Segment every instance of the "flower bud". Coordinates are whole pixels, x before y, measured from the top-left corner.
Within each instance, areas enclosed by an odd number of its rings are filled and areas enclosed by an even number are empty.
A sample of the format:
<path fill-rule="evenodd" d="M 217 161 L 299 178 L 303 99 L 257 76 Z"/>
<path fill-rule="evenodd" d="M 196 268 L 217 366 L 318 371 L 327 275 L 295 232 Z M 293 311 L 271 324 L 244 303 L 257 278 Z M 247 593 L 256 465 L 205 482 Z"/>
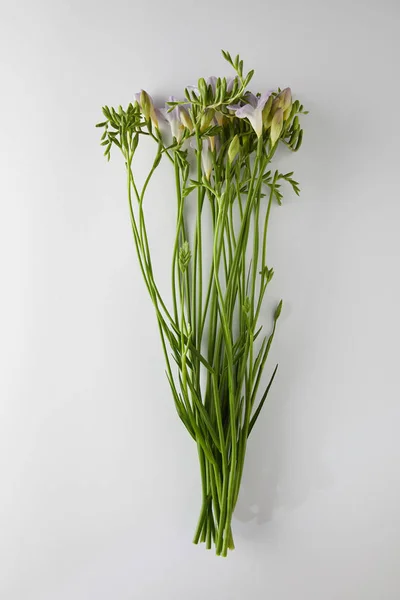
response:
<path fill-rule="evenodd" d="M 200 126 L 200 131 L 202 132 L 206 131 L 209 127 L 214 117 L 214 113 L 215 113 L 214 109 L 207 109 L 204 113 L 201 119 Z"/>
<path fill-rule="evenodd" d="M 283 112 L 282 108 L 278 108 L 275 113 L 272 119 L 270 136 L 271 144 L 273 147 L 278 140 L 282 131 L 283 125 Z"/>
<path fill-rule="evenodd" d="M 151 113 L 152 109 L 154 109 L 151 99 L 147 92 L 145 90 L 141 90 L 139 103 L 143 114 L 147 120 L 150 118 Z"/>
<path fill-rule="evenodd" d="M 224 126 L 226 123 L 227 125 L 227 118 L 223 113 L 216 111 L 215 116 L 216 121 L 219 126 Z"/>
<path fill-rule="evenodd" d="M 203 140 L 202 144 L 202 148 L 201 155 L 203 169 L 205 176 L 207 180 L 210 180 L 213 165 L 212 164 L 212 159 L 210 149 L 209 150 L 209 145 L 207 141 Z"/>
<path fill-rule="evenodd" d="M 275 322 L 279 317 L 281 313 L 283 303 L 282 299 L 277 306 L 275 310 L 274 317 Z"/>
<path fill-rule="evenodd" d="M 291 89 L 289 88 L 285 88 L 282 92 L 283 100 L 283 104 L 282 108 L 284 112 L 284 120 L 285 120 L 290 116 L 292 105 L 292 100 Z"/>
<path fill-rule="evenodd" d="M 188 112 L 185 108 L 181 107 L 180 114 L 180 119 L 183 126 L 187 128 L 191 133 L 194 129 L 192 120 Z"/>
<path fill-rule="evenodd" d="M 232 140 L 229 146 L 228 153 L 228 159 L 230 163 L 232 163 L 239 152 L 240 148 L 240 143 L 238 135 L 236 134 Z"/>
<path fill-rule="evenodd" d="M 268 129 L 270 127 L 272 119 L 272 107 L 274 100 L 273 96 L 271 94 L 268 99 L 264 107 L 262 114 L 263 123 L 264 129 Z"/>
<path fill-rule="evenodd" d="M 292 104 L 292 97 L 290 88 L 286 88 L 280 92 L 275 98 L 273 102 L 271 112 L 273 116 L 277 109 L 280 108 L 284 111 L 284 118 L 285 120 L 290 116 Z"/>
<path fill-rule="evenodd" d="M 158 114 L 161 114 L 155 108 L 151 97 L 144 89 L 139 93 L 135 94 L 135 98 L 139 105 L 144 116 L 147 121 L 150 119 L 154 126 L 158 129 L 159 125 L 158 120 Z"/>
<path fill-rule="evenodd" d="M 291 90 L 290 88 L 286 88 L 280 93 L 282 105 L 281 107 L 284 111 L 291 107 L 292 103 L 292 99 Z"/>

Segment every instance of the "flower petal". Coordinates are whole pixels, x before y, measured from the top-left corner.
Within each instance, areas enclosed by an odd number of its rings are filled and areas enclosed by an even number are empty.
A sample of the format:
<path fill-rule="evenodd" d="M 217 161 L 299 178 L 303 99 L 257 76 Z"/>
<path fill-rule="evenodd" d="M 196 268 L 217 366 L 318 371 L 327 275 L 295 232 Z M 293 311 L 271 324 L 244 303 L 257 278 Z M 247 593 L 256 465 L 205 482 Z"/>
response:
<path fill-rule="evenodd" d="M 264 92 L 258 99 L 257 104 L 257 108 L 263 109 L 271 94 L 271 92 Z"/>
<path fill-rule="evenodd" d="M 258 103 L 258 99 L 255 95 L 250 92 L 246 92 L 245 97 L 247 102 L 248 100 L 249 104 L 255 108 L 257 107 Z"/>
<path fill-rule="evenodd" d="M 236 110 L 236 117 L 241 118 L 249 118 L 254 116 L 255 110 L 250 104 L 248 104 L 243 106 Z"/>
<path fill-rule="evenodd" d="M 248 116 L 250 122 L 258 138 L 262 135 L 263 126 L 262 117 L 262 110 L 258 108 L 254 110 L 252 114 Z"/>
<path fill-rule="evenodd" d="M 165 122 L 166 122 L 166 119 L 164 113 L 164 109 L 154 108 L 154 112 L 158 120 Z"/>
<path fill-rule="evenodd" d="M 231 104 L 233 105 L 228 105 L 227 108 L 231 110 L 235 111 L 241 108 L 242 108 L 243 105 L 239 104 Z"/>

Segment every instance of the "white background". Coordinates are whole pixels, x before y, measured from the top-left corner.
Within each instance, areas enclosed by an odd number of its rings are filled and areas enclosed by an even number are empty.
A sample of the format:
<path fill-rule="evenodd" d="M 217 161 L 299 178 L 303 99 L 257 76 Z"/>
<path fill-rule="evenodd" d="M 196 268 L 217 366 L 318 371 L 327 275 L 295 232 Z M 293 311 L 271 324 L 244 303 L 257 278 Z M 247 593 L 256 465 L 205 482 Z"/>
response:
<path fill-rule="evenodd" d="M 397 600 L 400 596 L 400 540 L 399 247 L 399 41 L 400 9 L 397 0 L 359 2 L 308 0 L 225 2 L 163 1 L 28 0 L 1 3 L 0 39 L 1 61 L 1 197 L 0 242 L 1 279 L 0 346 L 0 596 L 2 600 L 255 599 L 294 600 Z M 279 360 L 280 368 L 267 405 L 250 441 L 243 484 L 233 524 L 237 550 L 224 560 L 191 541 L 201 502 L 196 449 L 176 416 L 166 380 L 156 324 L 135 258 L 126 203 L 124 167 L 118 155 L 107 165 L 98 144 L 101 105 L 127 104 L 142 86 L 159 100 L 204 76 L 231 73 L 219 54 L 222 47 L 241 54 L 248 68 L 255 67 L 254 91 L 289 85 L 312 113 L 304 119 L 305 141 L 299 154 L 280 153 L 278 164 L 284 170 L 294 170 L 303 190 L 300 200 L 288 194 L 283 207 L 273 210 L 270 259 L 275 272 L 270 301 L 285 300 L 268 372 Z M 162 166 L 148 209 L 153 251 L 162 285 L 169 283 L 170 234 L 174 223 L 173 175 Z"/>

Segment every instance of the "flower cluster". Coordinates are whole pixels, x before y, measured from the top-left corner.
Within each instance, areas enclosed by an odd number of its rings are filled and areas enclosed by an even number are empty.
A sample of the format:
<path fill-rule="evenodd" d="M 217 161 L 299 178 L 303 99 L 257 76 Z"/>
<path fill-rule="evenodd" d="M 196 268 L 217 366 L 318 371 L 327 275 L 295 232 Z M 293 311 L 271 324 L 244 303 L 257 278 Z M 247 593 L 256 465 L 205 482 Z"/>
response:
<path fill-rule="evenodd" d="M 165 125 L 169 125 L 172 142 L 169 149 L 179 149 L 194 148 L 200 152 L 204 176 L 208 181 L 211 177 L 214 165 L 217 161 L 232 160 L 233 150 L 227 147 L 227 141 L 234 139 L 235 156 L 239 153 L 243 145 L 254 147 L 259 139 L 272 150 L 281 139 L 289 148 L 295 151 L 300 147 L 303 134 L 296 114 L 305 113 L 299 101 L 293 101 L 290 88 L 255 94 L 245 88 L 251 78 L 251 74 L 244 80 L 239 75 L 226 79 L 213 76 L 206 80 L 200 79 L 197 86 L 188 86 L 185 91 L 186 100 L 179 100 L 171 95 L 163 108 L 156 107 L 151 96 L 143 90 L 135 95 L 136 105 L 144 119 L 147 126 L 155 130 L 157 137 L 165 142 L 168 138 Z"/>

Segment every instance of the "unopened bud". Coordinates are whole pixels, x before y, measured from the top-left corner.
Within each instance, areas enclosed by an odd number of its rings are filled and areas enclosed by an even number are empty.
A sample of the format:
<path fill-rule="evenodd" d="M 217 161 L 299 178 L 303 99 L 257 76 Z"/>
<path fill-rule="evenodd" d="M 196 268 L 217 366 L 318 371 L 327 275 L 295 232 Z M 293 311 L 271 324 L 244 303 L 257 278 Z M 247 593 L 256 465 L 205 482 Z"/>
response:
<path fill-rule="evenodd" d="M 230 163 L 232 163 L 239 152 L 240 148 L 240 143 L 238 135 L 236 134 L 232 140 L 229 147 L 228 152 L 228 159 Z"/>
<path fill-rule="evenodd" d="M 275 310 L 274 317 L 275 322 L 279 317 L 281 313 L 283 303 L 281 299 Z"/>
<path fill-rule="evenodd" d="M 284 111 L 291 107 L 292 103 L 292 99 L 291 90 L 290 88 L 285 88 L 280 94 L 280 95 L 282 99 L 282 105 L 281 107 Z"/>
<path fill-rule="evenodd" d="M 278 140 L 282 131 L 283 125 L 283 112 L 282 108 L 278 108 L 275 113 L 272 119 L 270 136 L 271 144 L 273 147 Z"/>
<path fill-rule="evenodd" d="M 217 111 L 215 114 L 215 118 L 218 125 L 220 126 L 224 126 L 227 122 L 227 117 L 222 113 Z"/>
<path fill-rule="evenodd" d="M 139 102 L 142 112 L 146 119 L 149 119 L 153 108 L 153 105 L 150 97 L 146 91 L 145 90 L 141 90 L 140 97 L 140 102 Z"/>
<path fill-rule="evenodd" d="M 202 147 L 201 156 L 203 169 L 205 176 L 207 180 L 210 180 L 212 170 L 213 166 L 212 160 L 212 156 L 210 151 L 208 142 L 204 139 L 202 143 Z"/>
<path fill-rule="evenodd" d="M 273 116 L 277 109 L 282 109 L 284 114 L 284 118 L 285 120 L 290 116 L 292 104 L 292 97 L 290 88 L 286 88 L 280 92 L 275 98 L 272 105 L 271 114 Z"/>
<path fill-rule="evenodd" d="M 284 112 L 284 120 L 288 119 L 291 113 L 292 105 L 292 100 L 291 89 L 289 88 L 285 88 L 282 92 L 283 101 L 283 105 L 282 108 Z"/>
<path fill-rule="evenodd" d="M 206 131 L 209 127 L 214 117 L 215 110 L 211 109 L 207 109 L 203 115 L 201 119 L 200 126 L 200 131 L 202 132 Z"/>
<path fill-rule="evenodd" d="M 268 129 L 270 127 L 272 119 L 272 107 L 274 100 L 273 96 L 272 95 L 268 98 L 267 102 L 264 107 L 262 114 L 263 123 L 264 129 Z"/>
<path fill-rule="evenodd" d="M 180 111 L 180 118 L 181 122 L 185 128 L 186 127 L 191 133 L 193 130 L 193 123 L 191 118 L 188 112 L 185 108 L 182 107 Z"/>

